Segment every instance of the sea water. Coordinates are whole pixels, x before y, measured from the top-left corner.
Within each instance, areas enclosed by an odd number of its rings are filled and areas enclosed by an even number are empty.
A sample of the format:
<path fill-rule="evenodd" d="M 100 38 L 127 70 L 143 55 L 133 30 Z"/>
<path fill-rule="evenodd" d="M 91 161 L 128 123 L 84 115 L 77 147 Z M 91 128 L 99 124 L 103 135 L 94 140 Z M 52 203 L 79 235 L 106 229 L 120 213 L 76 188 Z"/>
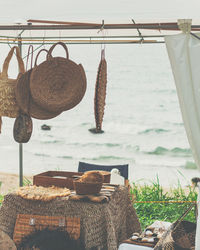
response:
<path fill-rule="evenodd" d="M 159 180 L 162 185 L 182 184 L 187 185 L 192 177 L 200 175 L 195 165 L 185 131 L 180 110 L 173 76 L 166 49 L 165 44 L 134 44 L 130 45 L 106 45 L 107 75 L 107 90 L 105 112 L 103 122 L 104 134 L 91 134 L 88 129 L 95 127 L 94 110 L 94 95 L 97 71 L 101 52 L 102 45 L 68 45 L 70 59 L 83 65 L 87 79 L 87 89 L 83 100 L 73 109 L 65 112 L 53 119 L 45 121 L 33 119 L 33 133 L 29 142 L 23 145 L 23 164 L 24 174 L 31 175 L 51 170 L 77 171 L 79 161 L 97 164 L 129 164 L 129 179 L 136 182 L 146 182 Z M 19 145 L 14 141 L 12 133 L 14 119 L 3 118 L 2 134 L 0 136 L 0 172 L 19 173 Z M 40 129 L 43 124 L 51 125 L 51 130 L 45 131 Z"/>

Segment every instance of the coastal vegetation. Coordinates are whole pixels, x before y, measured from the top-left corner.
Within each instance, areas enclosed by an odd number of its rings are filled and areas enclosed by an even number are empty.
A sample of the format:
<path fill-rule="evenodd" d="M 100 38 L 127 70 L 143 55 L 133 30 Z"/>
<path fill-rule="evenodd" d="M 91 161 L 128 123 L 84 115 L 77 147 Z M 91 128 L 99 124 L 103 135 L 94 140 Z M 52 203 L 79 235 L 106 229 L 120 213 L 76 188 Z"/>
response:
<path fill-rule="evenodd" d="M 192 203 L 192 201 L 197 201 L 197 193 L 194 187 L 190 186 L 182 187 L 179 182 L 176 187 L 165 189 L 159 184 L 159 178 L 154 182 L 149 183 L 151 184 L 144 184 L 140 185 L 134 182 L 132 187 L 131 192 L 134 198 L 133 203 L 134 208 L 135 208 L 142 227 L 142 229 L 152 224 L 156 220 L 162 221 L 175 222 L 186 210 Z M 192 222 L 196 222 L 196 211 L 194 207 L 188 214 L 184 219 Z"/>

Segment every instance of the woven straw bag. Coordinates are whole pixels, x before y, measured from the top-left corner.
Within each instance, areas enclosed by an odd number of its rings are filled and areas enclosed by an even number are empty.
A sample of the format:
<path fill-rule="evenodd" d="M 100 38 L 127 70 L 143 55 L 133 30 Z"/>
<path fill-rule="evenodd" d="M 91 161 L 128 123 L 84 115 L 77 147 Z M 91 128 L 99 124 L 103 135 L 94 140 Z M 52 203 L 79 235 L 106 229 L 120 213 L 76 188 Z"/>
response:
<path fill-rule="evenodd" d="M 13 136 L 15 141 L 19 143 L 27 143 L 29 141 L 32 134 L 33 127 L 32 120 L 30 116 L 25 114 L 19 114 L 15 121 L 13 129 Z"/>
<path fill-rule="evenodd" d="M 40 106 L 35 103 L 31 95 L 30 90 L 30 78 L 33 70 L 32 66 L 30 70 L 29 70 L 25 73 L 20 75 L 16 85 L 15 94 L 16 92 L 16 99 L 18 104 L 20 108 L 25 114 L 29 114 L 31 117 L 42 120 L 50 119 L 55 117 L 61 113 L 59 112 L 50 112 L 44 109 Z M 48 50 L 44 49 L 41 49 L 36 56 L 35 61 L 34 68 L 37 68 L 37 60 L 42 51 L 48 53 Z"/>
<path fill-rule="evenodd" d="M 77 105 L 82 99 L 85 93 L 86 89 L 86 79 L 84 70 L 82 66 L 77 64 L 69 59 L 68 50 L 64 43 L 59 42 L 55 44 L 51 47 L 47 56 L 47 60 L 39 65 L 39 66 L 34 68 L 31 74 L 30 84 L 30 88 L 32 97 L 36 104 L 37 104 L 46 110 L 50 112 L 60 112 L 65 111 L 71 109 Z M 53 57 L 52 52 L 53 50 L 59 43 L 64 49 L 66 53 L 66 58 L 62 57 Z"/>
<path fill-rule="evenodd" d="M 3 67 L 2 73 L 0 73 L 0 117 L 3 116 L 11 117 L 12 118 L 16 118 L 19 112 L 19 107 L 17 104 L 15 96 L 15 88 L 17 80 L 8 78 L 8 69 L 10 61 L 13 55 L 14 51 L 16 51 L 16 55 L 18 63 L 19 71 L 19 73 L 24 73 L 25 70 L 23 61 L 20 55 L 20 52 L 18 47 L 14 46 L 10 51 L 4 62 Z M 1 120 L 0 122 L 0 129 L 1 127 Z"/>

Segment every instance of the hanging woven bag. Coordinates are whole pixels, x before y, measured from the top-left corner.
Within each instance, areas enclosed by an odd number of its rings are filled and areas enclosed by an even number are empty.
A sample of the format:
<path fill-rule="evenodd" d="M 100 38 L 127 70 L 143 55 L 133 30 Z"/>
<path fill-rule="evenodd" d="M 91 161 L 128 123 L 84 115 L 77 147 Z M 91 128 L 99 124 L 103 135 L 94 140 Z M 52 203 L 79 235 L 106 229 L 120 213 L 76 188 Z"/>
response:
<path fill-rule="evenodd" d="M 12 118 L 16 118 L 19 112 L 19 107 L 17 104 L 15 96 L 15 88 L 17 80 L 18 79 L 12 79 L 8 78 L 8 69 L 10 61 L 13 55 L 14 51 L 16 51 L 16 55 L 18 63 L 19 71 L 19 73 L 24 73 L 25 70 L 23 61 L 20 55 L 20 52 L 18 47 L 14 46 L 10 51 L 4 62 L 3 67 L 2 73 L 0 73 L 0 119 L 3 115 L 4 116 Z M 1 131 L 1 118 L 0 120 L 0 133 Z"/>
<path fill-rule="evenodd" d="M 46 110 L 50 112 L 60 112 L 65 111 L 71 109 L 77 105 L 82 99 L 85 93 L 86 89 L 85 73 L 83 67 L 70 60 L 69 61 L 68 49 L 64 43 L 59 42 L 55 44 L 51 47 L 47 56 L 47 60 L 42 63 L 33 69 L 32 74 L 31 72 L 30 87 L 31 95 L 36 104 L 40 106 Z M 62 46 L 66 53 L 66 58 L 62 57 L 52 57 L 52 51 L 58 44 Z"/>
<path fill-rule="evenodd" d="M 29 70 L 25 73 L 20 75 L 16 85 L 15 94 L 16 92 L 16 99 L 18 104 L 20 108 L 25 114 L 29 114 L 32 117 L 36 119 L 44 120 L 53 118 L 60 114 L 60 112 L 50 112 L 44 109 L 40 106 L 35 103 L 31 95 L 30 90 L 30 78 L 33 70 L 32 65 L 30 70 Z M 42 51 L 48 53 L 48 50 L 44 49 L 41 49 L 36 56 L 34 66 L 34 68 L 40 67 L 37 64 L 37 60 Z"/>

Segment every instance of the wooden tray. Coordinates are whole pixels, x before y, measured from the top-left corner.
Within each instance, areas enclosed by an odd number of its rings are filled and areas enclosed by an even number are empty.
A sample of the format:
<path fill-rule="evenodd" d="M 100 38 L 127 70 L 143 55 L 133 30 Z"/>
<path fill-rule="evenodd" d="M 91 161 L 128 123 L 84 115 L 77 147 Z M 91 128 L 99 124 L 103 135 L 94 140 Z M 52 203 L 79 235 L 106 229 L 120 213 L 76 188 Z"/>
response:
<path fill-rule="evenodd" d="M 73 190 L 74 188 L 73 181 L 78 179 L 79 177 L 83 175 L 84 174 L 80 172 L 76 172 L 58 171 L 47 171 L 34 176 L 33 177 L 33 185 L 40 186 L 48 187 L 53 185 L 59 187 L 65 187 Z"/>

